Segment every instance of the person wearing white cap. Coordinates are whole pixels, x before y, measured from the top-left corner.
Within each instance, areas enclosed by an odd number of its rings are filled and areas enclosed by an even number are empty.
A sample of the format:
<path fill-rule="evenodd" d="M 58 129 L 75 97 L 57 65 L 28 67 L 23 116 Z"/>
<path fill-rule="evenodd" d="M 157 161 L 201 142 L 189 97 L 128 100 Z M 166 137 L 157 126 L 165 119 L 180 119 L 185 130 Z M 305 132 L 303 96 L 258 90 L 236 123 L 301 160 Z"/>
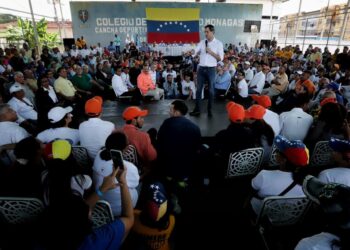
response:
<path fill-rule="evenodd" d="M 253 71 L 250 67 L 250 63 L 249 61 L 245 61 L 244 63 L 244 67 L 245 79 L 248 84 L 251 80 L 252 80 L 254 76 L 254 72 Z"/>
<path fill-rule="evenodd" d="M 44 143 L 49 143 L 58 139 L 67 140 L 72 145 L 76 145 L 80 142 L 79 134 L 79 130 L 70 128 L 68 127 L 71 122 L 73 117 L 71 113 L 73 109 L 70 106 L 65 108 L 59 107 L 55 107 L 51 109 L 48 113 L 48 117 L 51 127 L 50 129 L 45 130 L 37 135 L 37 138 Z"/>
<path fill-rule="evenodd" d="M 11 144 L 14 144 L 29 136 L 30 136 L 26 130 L 19 126 L 16 122 L 18 118 L 16 112 L 7 104 L 0 104 L 0 146 Z"/>
<path fill-rule="evenodd" d="M 14 111 L 18 114 L 19 118 L 19 122 L 21 122 L 25 120 L 31 121 L 35 121 L 36 123 L 38 115 L 34 108 L 34 106 L 30 100 L 25 97 L 25 94 L 23 89 L 20 85 L 14 84 L 10 89 L 10 93 L 12 96 L 8 103 Z"/>

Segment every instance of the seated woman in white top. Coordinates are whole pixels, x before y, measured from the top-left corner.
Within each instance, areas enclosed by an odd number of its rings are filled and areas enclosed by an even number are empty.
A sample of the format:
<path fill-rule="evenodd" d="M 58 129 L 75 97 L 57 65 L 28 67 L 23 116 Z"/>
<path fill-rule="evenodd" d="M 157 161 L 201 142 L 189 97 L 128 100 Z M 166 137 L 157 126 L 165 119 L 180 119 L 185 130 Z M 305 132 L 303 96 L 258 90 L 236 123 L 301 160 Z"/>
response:
<path fill-rule="evenodd" d="M 37 135 L 37 137 L 41 142 L 45 143 L 49 143 L 58 139 L 67 140 L 72 145 L 76 145 L 80 142 L 79 136 L 79 132 L 77 129 L 73 129 L 68 127 L 72 120 L 72 113 L 71 115 L 72 107 L 61 108 L 63 107 L 54 107 L 49 111 L 48 116 L 49 121 L 51 125 L 50 129 L 45 130 Z"/>
<path fill-rule="evenodd" d="M 280 170 L 261 170 L 258 174 L 252 181 L 252 188 L 256 191 L 256 195 L 252 198 L 251 203 L 253 209 L 256 214 L 259 214 L 262 204 L 262 200 L 267 197 L 272 196 L 301 197 L 305 196 L 301 186 L 295 181 L 294 176 L 297 168 L 308 166 L 309 160 L 309 155 L 308 150 L 304 144 L 300 141 L 290 141 L 280 135 L 274 138 L 274 143 L 278 150 L 278 153 L 276 158 L 280 166 Z"/>
<path fill-rule="evenodd" d="M 127 138 L 125 134 L 121 132 L 117 132 L 110 134 L 106 141 L 104 149 L 98 152 L 95 159 L 93 166 L 93 181 L 95 188 L 99 188 L 103 182 L 104 177 L 109 176 L 113 171 L 113 162 L 111 158 L 110 151 L 111 149 L 123 151 L 128 145 Z M 138 170 L 136 166 L 130 162 L 123 160 L 124 166 L 126 170 L 126 178 L 130 193 L 132 201 L 133 207 L 135 207 L 138 199 L 138 195 L 137 188 L 139 184 L 139 175 Z M 120 187 L 117 187 L 102 194 L 102 199 L 107 201 L 111 205 L 112 211 L 114 216 L 120 216 L 122 208 L 121 205 L 121 200 Z"/>
<path fill-rule="evenodd" d="M 318 177 L 322 182 L 327 183 L 339 183 L 350 187 L 350 140 L 342 140 L 334 138 L 331 138 L 329 142 L 329 146 L 333 149 L 333 153 L 334 167 L 324 170 L 320 173 Z"/>

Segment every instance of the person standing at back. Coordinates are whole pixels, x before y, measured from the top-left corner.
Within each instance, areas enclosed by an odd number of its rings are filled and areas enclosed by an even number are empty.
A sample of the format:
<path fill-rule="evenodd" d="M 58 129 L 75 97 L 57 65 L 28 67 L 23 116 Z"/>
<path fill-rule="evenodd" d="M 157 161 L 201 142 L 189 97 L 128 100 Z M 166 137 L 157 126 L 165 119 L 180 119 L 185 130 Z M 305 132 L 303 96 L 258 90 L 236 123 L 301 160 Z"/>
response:
<path fill-rule="evenodd" d="M 204 85 L 208 81 L 209 88 L 208 111 L 208 116 L 211 117 L 212 115 L 212 104 L 214 97 L 214 86 L 216 74 L 216 67 L 218 62 L 223 60 L 224 55 L 223 46 L 222 42 L 216 39 L 214 36 L 215 31 L 214 26 L 209 24 L 205 26 L 205 33 L 206 39 L 202 40 L 197 46 L 195 50 L 195 55 L 200 54 L 200 59 L 199 66 L 197 74 L 197 80 L 198 84 L 196 94 L 196 104 L 194 110 L 189 115 L 196 116 L 200 116 L 200 102 Z"/>

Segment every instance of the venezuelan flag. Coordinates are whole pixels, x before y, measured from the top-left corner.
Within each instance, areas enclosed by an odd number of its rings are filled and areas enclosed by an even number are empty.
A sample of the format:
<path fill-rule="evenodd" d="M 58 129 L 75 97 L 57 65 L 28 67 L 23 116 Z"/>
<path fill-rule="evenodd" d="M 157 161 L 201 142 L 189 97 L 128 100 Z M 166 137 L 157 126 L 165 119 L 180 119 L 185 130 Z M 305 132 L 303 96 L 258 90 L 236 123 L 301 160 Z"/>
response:
<path fill-rule="evenodd" d="M 197 8 L 146 8 L 147 31 L 147 35 L 148 43 L 158 43 L 162 42 L 167 43 L 186 43 L 199 42 L 199 22 L 200 10 Z"/>

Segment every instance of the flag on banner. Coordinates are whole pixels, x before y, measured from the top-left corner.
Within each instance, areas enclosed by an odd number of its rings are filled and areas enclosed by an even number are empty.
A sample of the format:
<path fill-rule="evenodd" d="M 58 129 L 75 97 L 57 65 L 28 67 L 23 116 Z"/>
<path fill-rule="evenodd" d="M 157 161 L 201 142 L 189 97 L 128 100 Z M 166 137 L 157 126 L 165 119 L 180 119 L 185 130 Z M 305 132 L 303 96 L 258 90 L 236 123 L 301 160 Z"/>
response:
<path fill-rule="evenodd" d="M 186 43 L 199 42 L 199 20 L 200 12 L 199 8 L 146 8 L 147 31 L 147 35 L 148 43 L 158 43 L 162 42 L 167 43 Z"/>

